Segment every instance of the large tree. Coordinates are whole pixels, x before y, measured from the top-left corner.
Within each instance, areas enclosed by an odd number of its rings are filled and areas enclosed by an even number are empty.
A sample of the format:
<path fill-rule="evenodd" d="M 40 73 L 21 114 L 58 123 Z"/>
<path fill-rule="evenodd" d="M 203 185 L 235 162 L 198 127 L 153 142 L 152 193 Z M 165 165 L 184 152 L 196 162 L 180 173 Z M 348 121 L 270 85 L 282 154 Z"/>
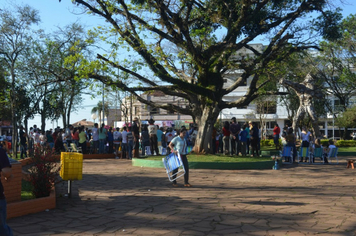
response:
<path fill-rule="evenodd" d="M 356 94 L 356 76 L 355 72 L 356 58 L 356 15 L 351 15 L 343 20 L 340 26 L 342 36 L 339 40 L 331 41 L 325 41 L 321 42 L 321 46 L 322 50 L 317 59 L 316 64 L 319 68 L 319 74 L 325 82 L 326 92 L 332 101 L 328 107 L 330 113 L 336 118 L 338 114 L 345 111 L 356 102 L 354 98 Z M 351 126 L 344 126 L 344 134 L 343 138 L 345 139 L 349 137 L 348 130 Z"/>
<path fill-rule="evenodd" d="M 104 27 L 100 26 L 95 33 L 112 46 L 111 54 L 97 54 L 98 62 L 94 62 L 90 65 L 83 64 L 84 77 L 90 76 L 107 84 L 114 85 L 133 94 L 140 101 L 148 105 L 191 115 L 200 128 L 194 149 L 198 152 L 208 151 L 213 126 L 221 110 L 235 107 L 242 108 L 259 96 L 259 90 L 274 79 L 265 75 L 270 64 L 283 59 L 292 53 L 317 47 L 315 36 L 326 36 L 330 38 L 339 36 L 334 12 L 324 10 L 328 5 L 327 1 L 313 0 L 260 0 L 210 0 L 202 1 L 170 0 L 74 0 L 75 3 L 92 14 L 103 18 L 108 24 Z M 159 105 L 138 96 L 138 91 L 153 91 L 158 89 L 168 95 L 181 97 L 189 101 L 190 106 L 183 108 L 173 104 Z M 126 84 L 125 81 L 97 72 L 98 68 L 106 69 L 108 65 L 121 70 L 136 78 L 137 83 Z M 245 86 L 249 77 L 251 81 L 245 95 L 233 101 L 227 101 L 222 98 L 241 86 Z M 238 71 L 235 82 L 229 86 L 225 85 L 224 74 L 232 71 Z M 268 39 L 267 46 L 259 50 L 250 45 L 262 37 Z M 306 22 L 306 17 L 320 12 L 322 17 L 312 20 L 315 22 Z M 119 63 L 114 59 L 118 52 L 120 56 L 124 56 L 128 59 Z M 125 49 L 134 51 L 130 56 L 119 51 L 120 45 Z M 312 33 L 310 25 L 316 26 Z M 267 90 L 264 94 L 275 93 Z M 251 53 L 247 56 L 243 50 Z"/>
<path fill-rule="evenodd" d="M 24 57 L 26 50 L 31 46 L 32 36 L 33 32 L 31 28 L 33 24 L 37 24 L 40 20 L 38 12 L 27 5 L 24 6 L 15 6 L 14 8 L 4 9 L 0 9 L 0 60 L 4 68 L 7 72 L 7 79 L 10 85 L 9 94 L 8 94 L 11 110 L 13 131 L 12 132 L 12 150 L 15 155 L 17 151 L 17 112 L 16 101 L 18 100 L 18 96 L 16 88 L 19 86 L 19 80 L 17 77 L 19 70 L 20 61 L 27 59 Z"/>

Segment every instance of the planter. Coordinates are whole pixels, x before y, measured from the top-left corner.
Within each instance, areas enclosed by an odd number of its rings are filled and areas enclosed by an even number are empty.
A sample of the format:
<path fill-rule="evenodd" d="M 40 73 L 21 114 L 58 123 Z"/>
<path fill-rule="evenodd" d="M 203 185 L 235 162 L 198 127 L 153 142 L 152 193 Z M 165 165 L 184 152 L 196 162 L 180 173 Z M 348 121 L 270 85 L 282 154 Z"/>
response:
<path fill-rule="evenodd" d="M 50 196 L 46 197 L 17 202 L 9 203 L 7 205 L 7 219 L 22 216 L 47 210 L 48 209 L 53 209 L 56 207 L 56 203 L 55 188 L 53 187 L 51 191 Z"/>
<path fill-rule="evenodd" d="M 13 160 L 11 160 L 13 178 L 9 181 L 5 181 L 4 177 L 2 175 L 1 179 L 2 185 L 3 183 L 5 198 L 6 196 L 6 201 L 9 203 L 13 202 L 17 202 L 21 200 L 21 195 L 22 175 L 22 166 L 20 162 Z"/>

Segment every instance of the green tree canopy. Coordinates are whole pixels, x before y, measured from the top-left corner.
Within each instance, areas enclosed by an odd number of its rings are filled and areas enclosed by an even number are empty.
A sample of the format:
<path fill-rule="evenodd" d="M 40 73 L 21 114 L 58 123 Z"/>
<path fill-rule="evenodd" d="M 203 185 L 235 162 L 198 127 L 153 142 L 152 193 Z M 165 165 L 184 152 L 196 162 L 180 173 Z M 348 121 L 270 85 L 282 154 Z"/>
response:
<path fill-rule="evenodd" d="M 197 1 L 175 0 L 171 1 L 153 0 L 129 0 L 125 1 L 103 0 L 73 0 L 77 5 L 89 13 L 103 18 L 107 23 L 105 27 L 99 26 L 91 33 L 99 36 L 104 42 L 109 44 L 112 49 L 109 54 L 97 54 L 98 61 L 82 64 L 82 77 L 91 77 L 130 92 L 140 101 L 150 106 L 176 111 L 183 114 L 191 115 L 200 126 L 195 147 L 196 152 L 208 151 L 213 125 L 222 109 L 238 107 L 244 107 L 261 94 L 260 90 L 270 82 L 275 83 L 275 79 L 267 76 L 269 65 L 282 60 L 292 53 L 318 47 L 315 37 L 320 36 L 332 39 L 339 36 L 337 25 L 341 14 L 324 10 L 329 6 L 327 1 L 313 0 L 304 1 L 288 0 L 267 0 L 263 1 L 245 0 L 217 0 Z M 159 90 L 168 95 L 176 96 L 186 99 L 191 104 L 184 108 L 172 104 L 158 105 L 139 96 L 138 92 Z M 128 84 L 124 81 L 98 71 L 108 69 L 108 67 L 119 69 L 134 77 L 137 82 Z M 239 87 L 246 85 L 249 78 L 247 94 L 232 100 L 222 99 Z M 224 78 L 227 73 L 236 75 L 233 84 L 226 84 Z M 250 45 L 263 37 L 268 43 L 263 47 Z M 307 22 L 306 17 L 319 13 L 320 17 Z M 126 58 L 119 63 L 115 59 L 118 55 Z M 264 90 L 264 94 L 274 94 L 277 92 Z M 329 25 L 333 25 L 333 31 L 328 30 Z M 310 24 L 315 26 L 311 31 Z M 130 52 L 124 54 L 123 49 Z"/>

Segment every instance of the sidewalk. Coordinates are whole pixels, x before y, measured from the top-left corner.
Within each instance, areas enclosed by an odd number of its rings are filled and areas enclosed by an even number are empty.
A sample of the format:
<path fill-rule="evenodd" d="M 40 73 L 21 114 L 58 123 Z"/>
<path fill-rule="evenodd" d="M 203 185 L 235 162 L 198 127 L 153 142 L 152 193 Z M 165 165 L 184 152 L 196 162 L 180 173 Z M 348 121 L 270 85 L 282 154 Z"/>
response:
<path fill-rule="evenodd" d="M 190 170 L 190 182 L 194 188 L 183 188 L 183 179 L 178 180 L 179 188 L 173 188 L 163 169 L 134 167 L 129 160 L 101 159 L 103 160 L 84 160 L 83 180 L 72 182 L 72 198 L 57 197 L 57 209 L 8 220 L 15 235 L 79 235 L 83 236 L 92 235 L 285 235 L 356 235 L 356 191 L 355 187 L 356 177 L 356 170 L 346 169 L 346 162 L 342 160 L 340 165 L 306 165 L 302 164 L 289 166 L 280 170 Z M 67 181 L 57 185 L 57 195 L 64 195 L 67 191 Z"/>

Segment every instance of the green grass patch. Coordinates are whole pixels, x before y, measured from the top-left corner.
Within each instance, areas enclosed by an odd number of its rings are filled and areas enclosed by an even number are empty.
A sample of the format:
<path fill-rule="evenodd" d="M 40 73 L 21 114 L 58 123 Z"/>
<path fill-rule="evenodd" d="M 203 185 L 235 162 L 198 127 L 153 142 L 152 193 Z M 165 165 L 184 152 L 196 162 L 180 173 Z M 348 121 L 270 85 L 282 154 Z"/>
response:
<path fill-rule="evenodd" d="M 356 147 L 339 147 L 338 152 L 356 152 Z"/>
<path fill-rule="evenodd" d="M 21 197 L 21 201 L 23 201 L 33 199 L 35 198 L 32 193 L 32 189 L 33 187 L 31 183 L 27 181 L 23 180 L 22 180 Z"/>
<path fill-rule="evenodd" d="M 189 162 L 235 162 L 233 163 L 240 162 L 254 162 L 265 161 L 269 161 L 272 159 L 269 157 L 241 157 L 233 156 L 233 157 L 222 155 L 214 155 L 210 154 L 202 155 L 192 154 L 187 155 Z M 157 160 L 161 161 L 163 157 L 164 156 L 149 156 L 147 157 L 142 157 L 146 160 Z"/>

